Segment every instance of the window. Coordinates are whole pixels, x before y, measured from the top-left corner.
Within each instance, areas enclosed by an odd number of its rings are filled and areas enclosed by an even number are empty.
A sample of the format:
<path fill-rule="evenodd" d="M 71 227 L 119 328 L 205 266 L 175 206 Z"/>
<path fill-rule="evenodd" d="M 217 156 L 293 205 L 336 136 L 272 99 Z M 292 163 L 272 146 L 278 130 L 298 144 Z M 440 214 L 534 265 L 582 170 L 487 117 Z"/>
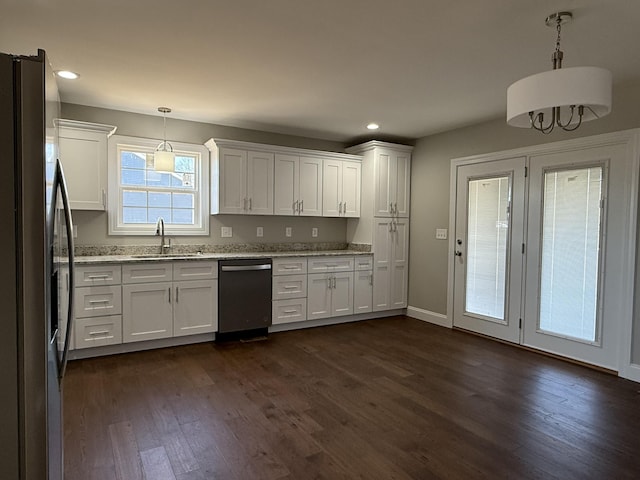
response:
<path fill-rule="evenodd" d="M 109 151 L 110 156 L 109 175 L 109 235 L 155 235 L 157 219 L 163 218 L 167 235 L 209 235 L 208 205 L 208 198 L 205 180 L 208 176 L 208 151 L 201 145 L 171 143 L 176 154 L 174 172 L 159 172 L 154 169 L 154 153 L 159 141 L 132 137 L 114 136 L 110 138 Z"/>

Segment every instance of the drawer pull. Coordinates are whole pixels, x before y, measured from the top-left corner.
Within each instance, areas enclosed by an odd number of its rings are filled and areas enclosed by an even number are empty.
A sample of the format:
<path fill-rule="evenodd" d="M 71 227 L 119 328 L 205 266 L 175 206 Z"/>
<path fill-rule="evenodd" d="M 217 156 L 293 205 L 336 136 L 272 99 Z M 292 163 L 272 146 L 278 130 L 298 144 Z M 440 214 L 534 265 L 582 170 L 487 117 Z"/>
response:
<path fill-rule="evenodd" d="M 99 300 L 91 300 L 90 299 L 89 304 L 93 305 L 94 304 L 102 304 L 109 303 L 110 300 L 108 299 L 103 299 Z"/>
<path fill-rule="evenodd" d="M 284 310 L 283 313 L 288 314 L 297 313 L 297 310 L 293 309 L 294 310 Z"/>
<path fill-rule="evenodd" d="M 97 331 L 89 332 L 89 335 L 104 335 L 109 334 L 109 331 L 107 330 L 99 330 L 101 331 Z"/>
<path fill-rule="evenodd" d="M 289 290 L 290 289 L 296 289 L 299 287 L 295 285 L 285 285 L 284 288 L 285 289 Z"/>
<path fill-rule="evenodd" d="M 100 275 L 87 275 L 87 278 L 91 280 L 98 279 L 106 279 L 110 277 L 110 275 L 108 274 L 102 274 Z"/>
<path fill-rule="evenodd" d="M 298 269 L 299 267 L 295 265 L 284 265 L 282 268 L 287 270 Z"/>

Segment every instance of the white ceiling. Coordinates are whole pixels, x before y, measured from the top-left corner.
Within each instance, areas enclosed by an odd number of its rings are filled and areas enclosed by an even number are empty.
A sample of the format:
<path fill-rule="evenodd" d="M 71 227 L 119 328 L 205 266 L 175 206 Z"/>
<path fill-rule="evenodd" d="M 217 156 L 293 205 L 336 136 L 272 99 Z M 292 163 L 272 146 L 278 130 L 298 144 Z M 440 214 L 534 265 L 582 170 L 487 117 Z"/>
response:
<path fill-rule="evenodd" d="M 564 66 L 592 65 L 611 69 L 615 86 L 640 83 L 640 55 L 636 54 L 640 37 L 640 0 L 195 0 L 0 0 L 0 51 L 21 54 L 34 54 L 37 48 L 45 48 L 55 69 L 70 69 L 82 74 L 78 81 L 58 80 L 62 101 L 66 102 L 155 115 L 159 105 L 172 107 L 170 117 L 344 141 L 368 134 L 364 126 L 373 120 L 381 125 L 381 135 L 415 138 L 503 116 L 506 109 L 506 87 L 521 77 L 549 69 L 556 33 L 544 25 L 545 16 L 560 9 L 574 12 L 574 21 L 563 28 Z"/>

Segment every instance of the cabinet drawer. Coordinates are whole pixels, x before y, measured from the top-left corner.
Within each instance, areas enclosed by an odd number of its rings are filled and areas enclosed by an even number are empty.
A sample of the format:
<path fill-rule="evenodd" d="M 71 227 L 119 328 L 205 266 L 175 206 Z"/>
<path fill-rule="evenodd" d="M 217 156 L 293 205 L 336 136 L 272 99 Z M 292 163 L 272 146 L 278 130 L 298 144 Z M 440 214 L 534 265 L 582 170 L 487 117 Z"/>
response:
<path fill-rule="evenodd" d="M 355 270 L 372 270 L 373 268 L 373 260 L 372 256 L 358 256 L 356 257 L 355 258 Z"/>
<path fill-rule="evenodd" d="M 276 276 L 278 275 L 301 274 L 307 274 L 307 258 L 292 257 L 294 258 L 274 258 L 272 261 L 272 275 Z"/>
<path fill-rule="evenodd" d="M 272 312 L 272 325 L 303 321 L 306 320 L 307 302 L 307 298 L 298 298 L 300 299 L 279 300 L 273 301 Z"/>
<path fill-rule="evenodd" d="M 308 273 L 314 273 L 331 272 L 350 271 L 354 270 L 354 256 L 336 256 L 334 257 L 313 257 L 308 259 Z"/>
<path fill-rule="evenodd" d="M 77 266 L 75 270 L 75 276 L 74 283 L 76 287 L 107 285 L 117 285 L 121 283 L 121 265 L 96 265 L 92 266 L 84 265 L 82 266 Z"/>
<path fill-rule="evenodd" d="M 121 314 L 122 309 L 121 292 L 121 287 L 119 286 L 106 286 L 86 287 L 76 288 L 74 293 L 75 307 L 75 317 L 80 318 L 113 315 Z"/>
<path fill-rule="evenodd" d="M 173 265 L 173 281 L 192 280 L 203 280 L 216 279 L 218 276 L 218 265 L 217 261 L 187 261 L 183 262 L 175 262 Z"/>
<path fill-rule="evenodd" d="M 76 319 L 74 326 L 75 347 L 78 349 L 117 344 L 122 343 L 122 315 L 113 315 L 111 316 L 102 316 L 90 318 L 84 318 Z"/>
<path fill-rule="evenodd" d="M 273 277 L 272 282 L 272 299 L 275 300 L 296 298 L 305 297 L 307 296 L 307 275 L 283 275 L 279 276 Z"/>
<path fill-rule="evenodd" d="M 127 284 L 159 282 L 172 281 L 172 263 L 154 263 L 142 264 L 127 264 L 122 266 L 122 283 Z"/>

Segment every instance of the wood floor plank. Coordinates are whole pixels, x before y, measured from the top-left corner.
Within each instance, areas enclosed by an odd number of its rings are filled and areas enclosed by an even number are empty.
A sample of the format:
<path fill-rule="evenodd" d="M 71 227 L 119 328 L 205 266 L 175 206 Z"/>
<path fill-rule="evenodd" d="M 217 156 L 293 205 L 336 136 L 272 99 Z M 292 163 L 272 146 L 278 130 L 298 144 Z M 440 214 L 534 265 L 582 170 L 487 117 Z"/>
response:
<path fill-rule="evenodd" d="M 66 480 L 167 478 L 179 480 L 420 479 L 600 480 L 640 478 L 637 433 L 640 429 L 640 387 L 636 383 L 490 340 L 403 317 L 390 318 L 272 334 L 266 342 L 201 344 L 70 362 L 64 390 Z"/>

